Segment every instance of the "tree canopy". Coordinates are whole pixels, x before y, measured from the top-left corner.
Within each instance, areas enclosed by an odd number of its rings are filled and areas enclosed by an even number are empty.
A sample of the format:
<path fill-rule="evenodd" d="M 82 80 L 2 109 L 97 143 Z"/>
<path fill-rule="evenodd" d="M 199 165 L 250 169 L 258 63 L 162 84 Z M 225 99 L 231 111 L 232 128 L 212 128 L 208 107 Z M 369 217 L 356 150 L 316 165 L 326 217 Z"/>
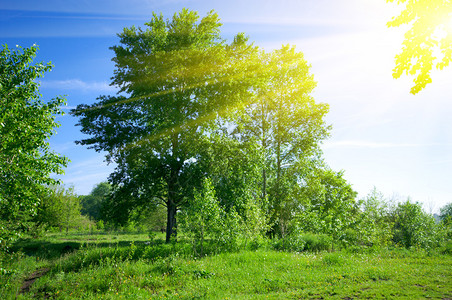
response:
<path fill-rule="evenodd" d="M 177 209 L 185 202 L 195 186 L 200 185 L 200 166 L 196 162 L 199 158 L 198 152 L 205 131 L 219 115 L 235 104 L 234 100 L 246 93 L 246 69 L 242 68 L 241 59 L 254 50 L 245 43 L 243 36 L 238 35 L 231 45 L 227 45 L 219 35 L 220 22 L 217 14 L 211 12 L 199 21 L 198 13 L 184 9 L 165 22 L 162 15 L 155 14 L 145 30 L 133 27 L 125 29 L 119 36 L 121 45 L 112 47 L 116 68 L 112 83 L 119 86 L 127 96 L 107 97 L 102 95 L 94 105 L 79 105 L 73 114 L 80 117 L 81 131 L 94 136 L 79 142 L 85 145 L 90 145 L 97 150 L 109 151 L 108 159 L 116 162 L 118 166 L 110 178 L 115 188 L 113 195 L 114 201 L 111 212 L 119 218 L 126 218 L 132 207 L 154 200 L 162 201 L 168 207 L 167 240 L 174 234 L 176 223 L 175 217 Z M 127 204 L 121 205 L 126 198 Z"/>
<path fill-rule="evenodd" d="M 46 190 L 46 185 L 56 184 L 58 182 L 50 177 L 52 173 L 59 174 L 63 172 L 62 167 L 67 165 L 68 159 L 52 151 L 49 146 L 49 137 L 55 133 L 54 129 L 59 126 L 54 117 L 63 114 L 60 107 L 66 102 L 60 97 L 47 101 L 42 100 L 39 91 L 39 84 L 36 80 L 52 69 L 51 63 L 43 63 L 31 64 L 38 50 L 37 46 L 12 50 L 6 44 L 0 52 L 0 223 L 0 238 L 5 238 L 6 233 L 11 231 L 7 228 L 13 228 L 17 234 L 21 222 L 30 216 L 36 213 L 38 205 Z"/>
<path fill-rule="evenodd" d="M 394 78 L 399 78 L 403 73 L 415 76 L 414 85 L 411 89 L 411 94 L 416 94 L 424 88 L 427 84 L 432 82 L 430 74 L 434 67 L 441 69 L 448 66 L 452 59 L 452 2 L 449 0 L 398 0 L 397 3 L 406 5 L 404 9 L 399 16 L 393 18 L 388 24 L 389 27 L 396 27 L 404 24 L 408 24 L 412 27 L 405 33 L 405 38 L 402 45 L 402 50 L 395 58 L 395 67 L 393 73 Z M 387 2 L 394 2 L 397 0 L 387 0 Z"/>

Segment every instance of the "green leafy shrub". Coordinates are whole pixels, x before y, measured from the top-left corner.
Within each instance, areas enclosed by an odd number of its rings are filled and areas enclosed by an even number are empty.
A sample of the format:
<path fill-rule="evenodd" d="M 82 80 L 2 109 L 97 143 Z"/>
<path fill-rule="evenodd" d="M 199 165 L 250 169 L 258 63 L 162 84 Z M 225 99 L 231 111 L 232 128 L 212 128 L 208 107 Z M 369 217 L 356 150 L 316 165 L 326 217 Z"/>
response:
<path fill-rule="evenodd" d="M 391 215 L 392 207 L 384 198 L 382 194 L 375 189 L 366 197 L 366 198 L 360 201 L 361 210 L 356 217 L 356 221 L 352 228 L 349 228 L 343 232 L 340 239 L 343 247 L 354 247 L 358 246 L 367 248 L 372 247 L 385 247 L 390 243 L 393 236 L 393 219 Z"/>
<path fill-rule="evenodd" d="M 403 203 L 399 203 L 395 210 L 395 218 L 393 242 L 398 245 L 408 248 L 412 247 L 428 249 L 436 246 L 440 243 L 439 228 L 435 222 L 434 217 L 424 212 L 420 203 L 412 203 L 408 200 Z"/>
<path fill-rule="evenodd" d="M 302 237 L 305 242 L 305 250 L 307 251 L 311 251 L 315 252 L 322 251 L 331 250 L 333 240 L 331 236 L 324 234 L 320 234 L 305 233 Z"/>
<path fill-rule="evenodd" d="M 193 247 L 193 254 L 196 256 L 203 256 L 205 253 L 204 244 L 209 239 L 217 244 L 215 246 L 218 252 L 227 251 L 233 251 L 238 249 L 241 235 L 241 217 L 233 207 L 227 214 L 220 205 L 218 200 L 215 195 L 215 191 L 210 179 L 205 179 L 201 191 L 194 190 L 194 197 L 188 201 L 187 207 L 181 215 L 181 228 L 186 237 L 189 239 Z"/>
<path fill-rule="evenodd" d="M 441 247 L 440 248 L 440 252 L 444 254 L 452 255 L 452 241 L 450 240 L 446 242 L 445 242 L 443 246 Z"/>
<path fill-rule="evenodd" d="M 305 245 L 306 243 L 304 239 L 299 235 L 288 235 L 288 236 L 276 240 L 274 244 L 274 249 L 280 251 L 297 252 L 301 252 L 305 250 Z"/>
<path fill-rule="evenodd" d="M 325 234 L 319 234 L 305 233 L 301 234 L 297 233 L 293 233 L 285 237 L 279 239 L 274 242 L 273 247 L 275 250 L 284 251 L 295 252 L 310 251 L 314 252 L 331 250 L 333 241 L 332 237 Z"/>

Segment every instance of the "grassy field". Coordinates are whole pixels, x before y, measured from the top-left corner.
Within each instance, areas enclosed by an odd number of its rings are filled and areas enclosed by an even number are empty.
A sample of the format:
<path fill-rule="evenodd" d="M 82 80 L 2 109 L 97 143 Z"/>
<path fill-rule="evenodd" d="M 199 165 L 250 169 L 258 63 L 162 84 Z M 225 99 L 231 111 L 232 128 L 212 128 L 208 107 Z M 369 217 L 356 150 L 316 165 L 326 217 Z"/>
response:
<path fill-rule="evenodd" d="M 353 253 L 345 251 L 310 253 L 290 253 L 273 251 L 269 245 L 255 251 L 243 250 L 239 252 L 217 254 L 195 259 L 191 255 L 190 244 L 180 242 L 171 244 L 164 244 L 162 235 L 151 241 L 146 234 L 100 234 L 53 234 L 41 239 L 18 242 L 14 249 L 17 253 L 3 260 L 1 268 L 0 293 L 3 299 L 195 299 L 408 299 L 452 299 L 452 256 L 403 249 L 383 250 L 375 252 Z"/>

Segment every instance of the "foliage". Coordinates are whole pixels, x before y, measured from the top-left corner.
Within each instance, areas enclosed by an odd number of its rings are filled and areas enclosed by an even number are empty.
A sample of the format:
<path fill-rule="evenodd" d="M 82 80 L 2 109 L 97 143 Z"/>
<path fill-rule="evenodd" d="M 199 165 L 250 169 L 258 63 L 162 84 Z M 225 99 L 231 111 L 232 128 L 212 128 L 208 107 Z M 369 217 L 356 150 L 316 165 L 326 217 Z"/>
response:
<path fill-rule="evenodd" d="M 204 165 L 203 169 L 208 170 L 209 177 L 215 189 L 216 195 L 222 207 L 227 211 L 234 207 L 239 214 L 244 218 L 246 207 L 250 202 L 260 197 L 259 172 L 260 172 L 259 155 L 258 147 L 253 143 L 244 143 L 231 138 L 227 132 L 213 132 L 204 142 L 204 146 L 200 148 L 201 154 L 201 159 L 200 163 Z M 262 209 L 264 209 L 265 204 L 263 200 L 257 205 Z"/>
<path fill-rule="evenodd" d="M 206 239 L 210 239 L 216 243 L 217 251 L 226 250 L 232 250 L 237 247 L 237 242 L 239 238 L 241 219 L 233 207 L 228 214 L 221 208 L 218 200 L 215 195 L 215 191 L 210 179 L 204 179 L 201 191 L 195 191 L 193 198 L 189 200 L 187 207 L 183 212 L 181 227 L 186 236 L 190 239 L 193 245 L 193 251 L 195 256 L 204 256 L 203 247 Z"/>
<path fill-rule="evenodd" d="M 78 143 L 88 145 L 96 150 L 108 152 L 107 159 L 118 163 L 115 171 L 109 178 L 113 186 L 109 217 L 124 224 L 136 206 L 147 206 L 158 201 L 167 207 L 167 242 L 176 232 L 176 213 L 192 194 L 193 187 L 200 187 L 203 170 L 200 164 L 200 148 L 207 131 L 214 127 L 217 116 L 227 114 L 250 93 L 248 81 L 252 78 L 252 65 L 248 58 L 255 52 L 255 48 L 247 45 L 244 36 L 239 34 L 229 46 L 225 43 L 219 33 L 220 23 L 217 14 L 210 12 L 198 22 L 198 13 L 184 9 L 165 22 L 162 15 L 154 15 L 151 21 L 145 24 L 147 29 L 127 28 L 119 35 L 121 45 L 112 47 L 116 69 L 111 83 L 118 86 L 123 95 L 115 97 L 101 96 L 94 105 L 80 105 L 72 113 L 78 117 L 83 132 L 92 136 Z"/>
<path fill-rule="evenodd" d="M 37 215 L 35 218 L 36 226 L 44 225 L 46 228 L 53 227 L 57 227 L 61 230 L 65 228 L 67 233 L 70 228 L 78 228 L 81 224 L 81 215 L 80 210 L 81 210 L 79 197 L 76 195 L 73 188 L 65 188 L 61 186 L 51 186 L 39 206 Z"/>
<path fill-rule="evenodd" d="M 452 203 L 448 203 L 448 204 L 441 208 L 440 209 L 440 217 L 441 221 L 449 224 L 452 223 Z"/>
<path fill-rule="evenodd" d="M 383 195 L 374 188 L 364 200 L 360 201 L 361 210 L 355 218 L 356 220 L 353 227 L 346 230 L 341 239 L 342 243 L 346 246 L 384 247 L 389 245 L 392 240 L 393 234 L 393 229 L 392 206 L 385 200 Z"/>
<path fill-rule="evenodd" d="M 424 212 L 420 203 L 413 203 L 408 200 L 403 203 L 399 203 L 395 210 L 395 214 L 394 233 L 393 240 L 395 244 L 399 244 L 407 248 L 415 247 L 428 249 L 437 245 L 440 240 L 438 233 L 438 229 L 433 216 Z"/>
<path fill-rule="evenodd" d="M 145 230 L 164 232 L 166 227 L 166 223 L 167 213 L 166 209 L 164 205 L 158 204 L 157 206 L 137 207 L 131 214 L 129 222 L 131 221 L 137 223 L 138 229 Z"/>
<path fill-rule="evenodd" d="M 101 214 L 102 206 L 105 202 L 106 198 L 107 198 L 111 191 L 111 185 L 107 182 L 101 182 L 95 186 L 92 190 L 89 195 L 84 196 L 80 196 L 81 209 L 81 213 L 87 216 L 96 221 L 101 220 Z"/>
<path fill-rule="evenodd" d="M 58 125 L 55 121 L 55 116 L 63 114 L 60 107 L 65 103 L 65 99 L 58 97 L 48 101 L 43 101 L 39 92 L 39 83 L 37 79 L 43 77 L 45 72 L 50 71 L 52 67 L 50 63 L 46 64 L 42 63 L 32 64 L 38 50 L 37 46 L 12 50 L 6 44 L 0 52 L 0 203 L 0 248 L 5 247 L 6 243 L 18 235 L 24 227 L 23 222 L 36 213 L 39 204 L 46 191 L 45 185 L 58 183 L 49 176 L 53 173 L 61 174 L 63 166 L 67 165 L 68 159 L 51 151 L 48 140 Z"/>
<path fill-rule="evenodd" d="M 309 252 L 327 251 L 331 250 L 332 240 L 331 236 L 324 234 L 301 233 L 294 231 L 288 235 L 283 237 L 276 240 L 273 246 L 276 250 L 294 252 L 311 251 Z"/>
<path fill-rule="evenodd" d="M 301 191 L 305 203 L 301 210 L 297 212 L 297 215 L 295 220 L 298 230 L 302 232 L 323 233 L 331 236 L 334 240 L 338 240 L 343 232 L 354 224 L 358 209 L 355 199 L 356 193 L 343 177 L 343 172 L 335 172 L 327 168 L 323 169 L 317 168 L 306 178 L 306 181 Z"/>
<path fill-rule="evenodd" d="M 252 249 L 257 248 L 264 243 L 264 235 L 268 232 L 270 228 L 269 223 L 269 217 L 264 209 L 266 205 L 261 200 L 259 197 L 248 194 L 246 194 L 247 198 L 244 208 L 244 211 L 242 219 L 243 220 L 242 229 L 241 229 L 245 243 L 245 248 L 249 241 Z"/>
<path fill-rule="evenodd" d="M 316 104 L 311 94 L 316 85 L 313 76 L 310 72 L 310 66 L 305 59 L 303 53 L 297 52 L 295 48 L 288 45 L 269 53 L 261 53 L 262 69 L 259 82 L 253 87 L 256 91 L 254 96 L 241 114 L 234 132 L 237 138 L 243 142 L 256 143 L 259 147 L 261 194 L 262 199 L 267 199 L 269 206 L 269 212 L 273 226 L 272 233 L 284 236 L 287 232 L 293 206 L 297 206 L 294 190 L 299 183 L 300 171 L 299 161 L 303 161 L 318 153 L 320 141 L 328 136 L 329 126 L 325 125 L 324 118 L 328 110 L 328 104 Z"/>
<path fill-rule="evenodd" d="M 192 240 L 194 253 L 196 256 L 199 248 L 199 255 L 203 257 L 203 244 L 206 238 L 216 239 L 221 228 L 221 214 L 223 213 L 215 196 L 215 192 L 209 179 L 204 179 L 201 192 L 195 191 L 193 198 L 189 200 L 187 209 L 184 212 L 183 219 L 181 222 L 181 226 L 186 235 Z"/>
<path fill-rule="evenodd" d="M 389 27 L 396 27 L 408 23 L 411 27 L 405 34 L 402 51 L 396 56 L 395 61 L 396 66 L 393 73 L 394 78 L 398 78 L 404 73 L 415 76 L 414 85 L 411 89 L 411 94 L 416 94 L 432 81 L 430 74 L 433 67 L 440 69 L 448 66 L 452 59 L 452 6 L 449 0 L 398 0 L 397 4 L 404 3 L 405 7 L 399 16 L 393 18 L 388 24 Z M 387 2 L 394 2 L 397 0 L 387 0 Z"/>

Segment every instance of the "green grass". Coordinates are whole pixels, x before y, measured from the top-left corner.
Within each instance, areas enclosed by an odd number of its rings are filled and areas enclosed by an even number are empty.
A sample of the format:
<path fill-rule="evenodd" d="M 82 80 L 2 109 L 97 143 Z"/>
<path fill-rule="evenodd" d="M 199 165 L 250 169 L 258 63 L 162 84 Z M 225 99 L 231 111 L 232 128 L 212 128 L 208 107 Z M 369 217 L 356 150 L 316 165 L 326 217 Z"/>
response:
<path fill-rule="evenodd" d="M 6 263 L 3 269 L 11 271 L 9 275 L 2 275 L 0 292 L 7 299 L 14 299 L 24 278 L 36 269 L 49 267 L 48 273 L 35 281 L 27 294 L 18 295 L 17 299 L 41 299 L 46 297 L 57 299 L 391 299 L 443 299 L 452 298 L 452 256 L 400 249 L 384 250 L 372 253 L 326 252 L 311 253 L 307 252 L 298 253 L 282 252 L 266 249 L 217 254 L 194 260 L 190 255 L 190 245 L 181 242 L 167 245 L 158 240 L 148 244 L 147 234 L 107 235 L 74 235 L 53 235 L 37 241 L 24 241 L 16 245 L 16 250 L 21 250 L 29 255 L 20 255 Z M 68 244 L 77 250 L 64 253 L 63 248 Z"/>

